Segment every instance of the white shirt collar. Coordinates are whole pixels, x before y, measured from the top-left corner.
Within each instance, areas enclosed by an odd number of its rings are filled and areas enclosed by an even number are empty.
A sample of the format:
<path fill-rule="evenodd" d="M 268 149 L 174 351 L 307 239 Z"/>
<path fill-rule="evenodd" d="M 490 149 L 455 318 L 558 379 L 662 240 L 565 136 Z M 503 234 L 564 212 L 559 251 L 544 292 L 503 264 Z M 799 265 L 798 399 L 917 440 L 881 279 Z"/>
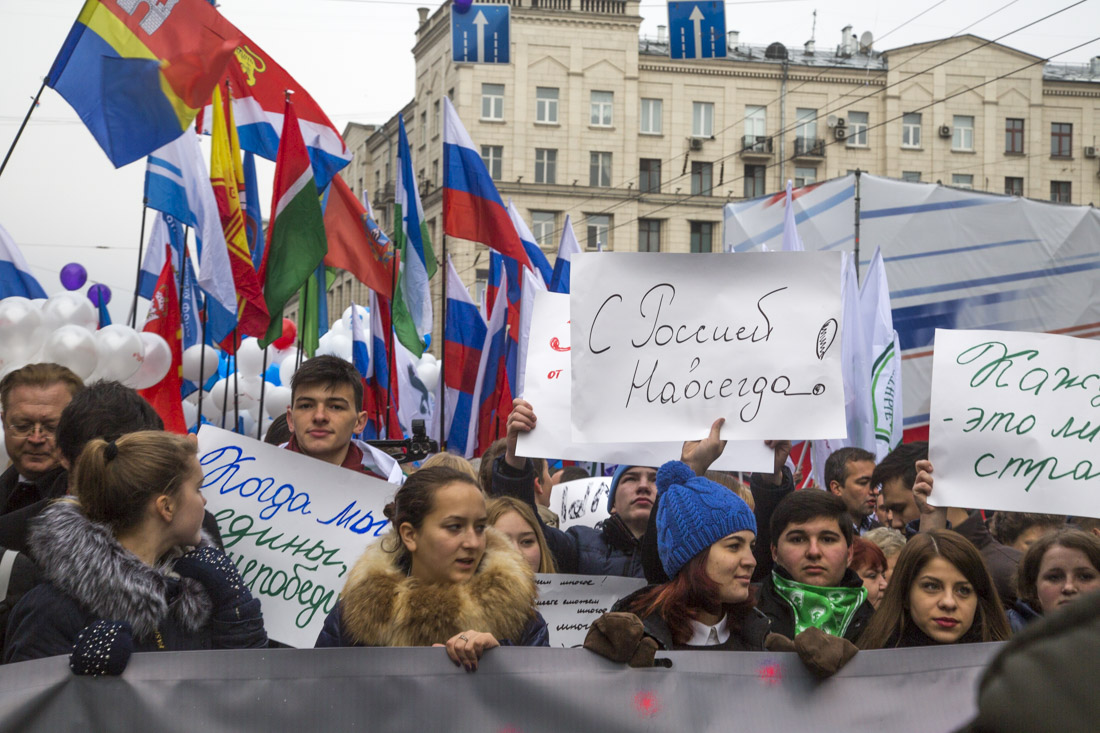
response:
<path fill-rule="evenodd" d="M 693 631 L 693 635 L 687 644 L 691 646 L 715 646 L 726 642 L 729 638 L 731 633 L 728 627 L 727 618 L 724 615 L 717 625 L 713 626 L 709 626 L 694 620 L 690 620 L 691 627 Z"/>

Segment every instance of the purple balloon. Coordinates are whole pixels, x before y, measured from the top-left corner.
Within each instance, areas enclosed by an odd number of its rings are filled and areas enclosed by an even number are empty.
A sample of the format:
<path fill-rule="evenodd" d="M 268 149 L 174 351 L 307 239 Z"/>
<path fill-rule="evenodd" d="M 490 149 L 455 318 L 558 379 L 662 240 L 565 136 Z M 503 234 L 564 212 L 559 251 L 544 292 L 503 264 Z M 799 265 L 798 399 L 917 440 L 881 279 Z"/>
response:
<path fill-rule="evenodd" d="M 89 288 L 87 295 L 90 300 L 95 306 L 99 307 L 102 300 L 102 305 L 108 304 L 111 299 L 111 291 L 109 287 L 100 283 L 96 283 Z"/>
<path fill-rule="evenodd" d="M 472 0 L 453 0 L 453 5 L 455 10 L 460 13 L 464 13 L 468 11 L 472 4 Z"/>
<path fill-rule="evenodd" d="M 60 280 L 62 284 L 67 290 L 72 291 L 78 290 L 84 285 L 87 280 L 87 272 L 83 265 L 76 263 L 69 263 L 63 267 L 60 273 Z"/>

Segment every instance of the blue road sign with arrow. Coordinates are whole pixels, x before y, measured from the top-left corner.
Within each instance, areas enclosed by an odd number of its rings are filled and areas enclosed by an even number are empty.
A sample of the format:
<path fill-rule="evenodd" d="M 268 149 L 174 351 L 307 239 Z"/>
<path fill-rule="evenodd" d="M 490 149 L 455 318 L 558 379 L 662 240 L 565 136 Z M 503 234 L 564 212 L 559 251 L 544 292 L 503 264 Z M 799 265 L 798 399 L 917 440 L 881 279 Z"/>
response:
<path fill-rule="evenodd" d="M 669 21 L 669 50 L 671 59 L 726 58 L 726 39 L 724 2 L 715 1 L 675 0 L 668 3 Z"/>
<path fill-rule="evenodd" d="M 452 58 L 455 63 L 487 63 L 506 64 L 510 62 L 510 5 L 471 4 L 465 12 L 452 5 Z"/>

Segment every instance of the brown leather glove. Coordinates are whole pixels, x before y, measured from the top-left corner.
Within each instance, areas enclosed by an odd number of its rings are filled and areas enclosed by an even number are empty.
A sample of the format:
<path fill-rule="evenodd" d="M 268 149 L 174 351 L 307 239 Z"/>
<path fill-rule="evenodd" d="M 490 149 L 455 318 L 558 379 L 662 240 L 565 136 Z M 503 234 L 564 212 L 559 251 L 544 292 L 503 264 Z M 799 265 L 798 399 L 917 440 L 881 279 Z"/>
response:
<path fill-rule="evenodd" d="M 582 646 L 614 662 L 625 663 L 632 667 L 653 667 L 657 644 L 653 638 L 645 635 L 642 622 L 635 614 L 623 612 L 610 612 L 596 620 L 590 628 Z"/>
<path fill-rule="evenodd" d="M 806 668 L 819 678 L 826 678 L 833 675 L 847 664 L 858 653 L 858 648 L 851 642 L 846 639 L 828 634 L 817 628 L 811 627 L 796 636 L 793 643 L 796 651 Z"/>
<path fill-rule="evenodd" d="M 785 636 L 774 632 L 770 632 L 765 636 L 764 646 L 767 651 L 778 652 L 797 652 L 794 642 Z"/>

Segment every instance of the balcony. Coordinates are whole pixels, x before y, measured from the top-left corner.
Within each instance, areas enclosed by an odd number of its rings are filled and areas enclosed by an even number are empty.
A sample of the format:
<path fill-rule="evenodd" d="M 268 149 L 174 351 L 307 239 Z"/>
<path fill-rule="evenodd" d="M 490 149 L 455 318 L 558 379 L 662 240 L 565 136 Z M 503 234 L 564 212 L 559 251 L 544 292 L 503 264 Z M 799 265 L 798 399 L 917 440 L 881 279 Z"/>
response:
<path fill-rule="evenodd" d="M 810 161 L 819 161 L 825 157 L 825 140 L 818 138 L 796 137 L 794 140 L 794 158 L 799 159 L 804 159 Z"/>
<path fill-rule="evenodd" d="M 768 136 L 761 136 L 745 135 L 742 139 L 742 147 L 739 155 L 744 159 L 757 159 L 765 160 L 773 158 L 773 138 Z"/>

